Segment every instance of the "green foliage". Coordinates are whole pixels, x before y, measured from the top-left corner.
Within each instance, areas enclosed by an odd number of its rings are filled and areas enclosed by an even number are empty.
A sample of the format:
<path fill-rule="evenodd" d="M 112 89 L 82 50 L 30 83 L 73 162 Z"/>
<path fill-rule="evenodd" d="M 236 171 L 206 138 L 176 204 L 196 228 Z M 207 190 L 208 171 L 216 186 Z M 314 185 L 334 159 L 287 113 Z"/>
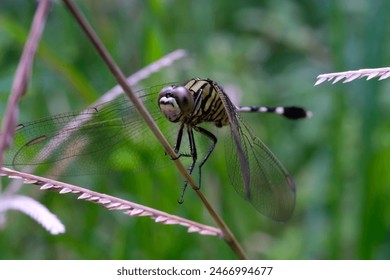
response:
<path fill-rule="evenodd" d="M 251 257 L 271 259 L 390 259 L 390 180 L 389 175 L 390 144 L 389 117 L 390 99 L 388 81 L 357 81 L 347 84 L 313 86 L 317 74 L 362 68 L 389 66 L 388 12 L 390 3 L 384 0 L 371 2 L 362 1 L 299 1 L 92 1 L 76 1 L 123 71 L 129 75 L 165 54 L 178 48 L 187 49 L 191 56 L 152 76 L 138 88 L 174 81 L 184 81 L 196 76 L 214 79 L 228 91 L 240 90 L 242 105 L 295 105 L 307 107 L 314 114 L 312 119 L 294 122 L 270 115 L 250 115 L 244 116 L 257 135 L 265 142 L 290 172 L 297 184 L 297 202 L 293 218 L 285 224 L 277 224 L 262 216 L 236 194 L 228 179 L 222 140 L 203 170 L 202 190 L 215 206 Z M 231 259 L 235 257 L 225 243 L 217 238 L 185 233 L 185 228 L 157 224 L 147 218 L 131 218 L 67 196 L 41 191 L 26 185 L 21 192 L 38 199 L 60 218 L 67 228 L 66 235 L 51 236 L 30 219 L 17 212 L 8 212 L 6 225 L 0 233 L 0 259 Z M 23 123 L 54 114 L 83 109 L 116 84 L 115 80 L 61 2 L 57 1 L 52 8 L 34 65 L 33 74 L 28 93 L 21 102 L 20 118 Z M 194 192 L 187 190 L 183 205 L 177 203 L 182 188 L 182 178 L 172 166 L 165 168 L 152 168 L 148 172 L 120 173 L 79 179 L 83 186 L 204 223 L 213 224 Z M 3 1 L 0 6 L 0 112 L 2 117 L 15 70 L 34 14 L 34 1 Z M 153 157 L 145 157 L 145 164 L 153 165 Z"/>

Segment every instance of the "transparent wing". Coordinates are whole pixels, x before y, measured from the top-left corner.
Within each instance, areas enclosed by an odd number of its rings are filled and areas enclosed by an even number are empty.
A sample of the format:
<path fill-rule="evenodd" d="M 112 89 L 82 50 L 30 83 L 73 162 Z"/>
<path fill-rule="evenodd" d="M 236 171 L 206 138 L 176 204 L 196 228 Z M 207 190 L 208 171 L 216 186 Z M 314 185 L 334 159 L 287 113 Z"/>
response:
<path fill-rule="evenodd" d="M 236 108 L 221 90 L 220 94 L 229 116 L 230 125 L 232 137 L 227 139 L 226 148 L 227 167 L 229 176 L 232 183 L 237 192 L 244 198 L 250 202 L 258 211 L 276 221 L 285 222 L 291 217 L 295 204 L 295 185 L 292 179 L 283 166 L 261 140 L 255 136 L 250 129 L 240 117 L 236 111 Z"/>
<path fill-rule="evenodd" d="M 164 156 L 164 151 L 139 115 L 127 96 L 122 96 L 114 100 L 78 113 L 61 114 L 18 126 L 13 146 L 6 153 L 6 164 L 20 170 L 36 168 L 47 174 L 55 176 L 69 176 L 95 174 L 104 174 L 112 170 L 130 170 L 141 169 L 153 162 L 154 167 L 164 161 L 170 162 L 169 158 Z M 159 111 L 157 103 L 157 94 L 163 85 L 136 92 L 161 129 L 169 135 L 175 132 L 175 126 L 165 120 Z"/>

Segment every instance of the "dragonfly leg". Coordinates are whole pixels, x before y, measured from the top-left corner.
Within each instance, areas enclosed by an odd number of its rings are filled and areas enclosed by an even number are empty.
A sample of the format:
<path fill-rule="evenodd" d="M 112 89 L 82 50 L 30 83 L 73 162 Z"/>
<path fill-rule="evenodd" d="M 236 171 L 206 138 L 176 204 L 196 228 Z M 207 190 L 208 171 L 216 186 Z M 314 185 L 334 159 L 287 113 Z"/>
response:
<path fill-rule="evenodd" d="M 189 174 L 191 175 L 192 173 L 197 160 L 197 153 L 196 146 L 193 133 L 192 127 L 188 126 L 187 127 L 187 131 L 189 140 L 191 156 L 193 160 L 192 159 L 192 163 L 188 169 Z M 186 190 L 188 183 L 188 181 L 186 180 L 183 187 L 182 193 L 179 200 L 178 201 L 180 204 L 184 202 L 184 194 Z"/>
<path fill-rule="evenodd" d="M 200 133 L 204 135 L 209 138 L 212 142 L 206 154 L 206 155 L 200 163 L 198 167 L 199 169 L 199 178 L 198 189 L 200 189 L 201 185 L 201 171 L 202 167 L 208 159 L 211 154 L 213 151 L 217 143 L 217 139 L 216 136 L 209 131 L 201 127 L 194 127 L 195 130 Z"/>
<path fill-rule="evenodd" d="M 176 140 L 176 143 L 174 147 L 174 150 L 176 154 L 179 152 L 181 144 L 183 132 L 184 127 L 184 123 L 183 122 L 180 126 Z"/>
<path fill-rule="evenodd" d="M 184 123 L 183 122 L 180 126 L 176 139 L 176 143 L 173 149 L 177 156 L 173 157 L 171 157 L 172 160 L 176 160 L 183 156 L 185 157 L 189 157 L 192 155 L 184 154 L 177 154 L 179 153 L 182 140 L 184 125 Z M 167 155 L 167 152 L 164 153 Z"/>
<path fill-rule="evenodd" d="M 181 126 L 180 126 L 176 140 L 176 143 L 173 149 L 174 149 L 174 152 L 178 155 L 175 157 L 171 157 L 172 160 L 176 160 L 180 158 L 181 157 L 193 157 L 192 152 L 191 154 L 181 153 L 179 155 L 182 140 L 184 125 L 185 124 L 181 124 Z M 193 137 L 192 138 L 193 140 Z M 195 150 L 196 152 L 196 149 Z"/>

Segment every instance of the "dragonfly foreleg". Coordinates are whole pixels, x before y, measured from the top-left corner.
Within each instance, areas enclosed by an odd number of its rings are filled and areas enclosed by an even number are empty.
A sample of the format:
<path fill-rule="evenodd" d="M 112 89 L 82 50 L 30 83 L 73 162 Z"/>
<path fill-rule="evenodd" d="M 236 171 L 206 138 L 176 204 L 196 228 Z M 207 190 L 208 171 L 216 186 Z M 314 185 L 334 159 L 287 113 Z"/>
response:
<path fill-rule="evenodd" d="M 191 126 L 187 126 L 187 130 L 190 147 L 190 151 L 192 159 L 192 163 L 188 169 L 189 174 L 191 175 L 192 173 L 197 160 L 197 153 L 196 146 L 194 138 L 193 131 Z M 182 193 L 178 202 L 181 204 L 184 200 L 184 194 L 188 184 L 188 181 L 186 180 L 183 187 Z M 181 156 L 180 154 L 179 157 Z"/>
<path fill-rule="evenodd" d="M 202 167 L 208 159 L 211 154 L 213 151 L 217 143 L 217 139 L 216 136 L 207 130 L 201 127 L 194 127 L 195 130 L 200 133 L 204 135 L 209 138 L 212 142 L 205 156 L 198 166 L 199 172 L 199 178 L 198 189 L 200 189 L 201 185 L 201 171 Z"/>
<path fill-rule="evenodd" d="M 173 157 L 171 157 L 172 160 L 176 160 L 183 156 L 186 157 L 191 157 L 191 155 L 187 154 L 178 154 L 180 150 L 182 139 L 183 134 L 184 124 L 181 124 L 181 125 L 178 132 L 176 139 L 176 143 L 173 149 L 177 156 Z M 167 155 L 167 152 L 165 152 L 165 155 Z"/>

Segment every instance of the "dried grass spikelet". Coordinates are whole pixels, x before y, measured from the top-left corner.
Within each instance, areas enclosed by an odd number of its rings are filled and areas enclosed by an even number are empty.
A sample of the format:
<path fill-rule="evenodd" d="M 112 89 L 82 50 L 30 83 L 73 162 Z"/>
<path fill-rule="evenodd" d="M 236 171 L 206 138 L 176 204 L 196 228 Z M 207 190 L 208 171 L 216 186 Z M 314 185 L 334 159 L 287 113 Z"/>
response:
<path fill-rule="evenodd" d="M 1 173 L 9 178 L 23 180 L 23 184 L 31 184 L 40 186 L 40 190 L 51 190 L 59 193 L 60 194 L 70 194 L 68 193 L 78 194 L 78 200 L 83 200 L 97 204 L 109 210 L 118 210 L 129 216 L 136 217 L 148 216 L 156 222 L 168 225 L 173 225 L 175 224 L 186 227 L 188 232 L 195 232 L 204 235 L 209 235 L 222 237 L 223 235 L 220 229 L 202 224 L 158 210 L 142 205 L 105 194 L 99 193 L 88 189 L 43 177 L 21 172 L 6 168 L 2 168 Z M 30 216 L 35 216 L 32 212 Z"/>
<path fill-rule="evenodd" d="M 386 79 L 390 77 L 390 67 L 385 67 L 383 68 L 379 68 L 365 69 L 355 70 L 343 72 L 339 72 L 323 74 L 317 76 L 317 80 L 315 86 L 320 84 L 326 81 L 332 81 L 332 85 L 342 80 L 344 84 L 360 78 L 366 77 L 366 81 L 375 78 L 380 78 L 377 80 L 382 80 Z"/>

